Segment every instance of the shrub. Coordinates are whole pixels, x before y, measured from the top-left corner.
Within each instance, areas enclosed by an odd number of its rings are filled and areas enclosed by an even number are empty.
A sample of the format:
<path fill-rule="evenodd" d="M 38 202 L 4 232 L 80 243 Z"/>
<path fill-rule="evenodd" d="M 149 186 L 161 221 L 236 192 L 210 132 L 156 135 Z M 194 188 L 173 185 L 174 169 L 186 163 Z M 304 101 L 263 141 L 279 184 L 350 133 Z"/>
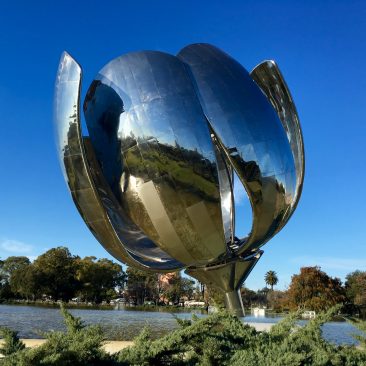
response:
<path fill-rule="evenodd" d="M 103 334 L 99 326 L 84 326 L 79 318 L 74 317 L 61 306 L 61 313 L 63 314 L 65 323 L 67 328 L 67 332 L 50 332 L 46 334 L 47 341 L 40 346 L 32 349 L 24 349 L 12 354 L 0 361 L 3 366 L 11 366 L 47 365 L 64 366 L 71 365 L 75 366 L 84 365 L 104 365 L 113 364 L 111 357 L 101 349 L 104 339 Z"/>
<path fill-rule="evenodd" d="M 181 328 L 157 340 L 151 340 L 149 329 L 144 329 L 136 339 L 133 346 L 125 349 L 114 355 L 108 355 L 101 347 L 104 341 L 101 329 L 96 326 L 84 326 L 79 318 L 74 317 L 64 309 L 61 309 L 67 328 L 67 332 L 51 332 L 47 334 L 47 342 L 36 349 L 25 349 L 17 337 L 16 333 L 9 333 L 11 341 L 5 344 L 15 344 L 13 348 L 6 346 L 10 350 L 0 362 L 1 365 L 15 365 L 19 366 L 40 365 L 108 365 L 120 366 L 143 365 L 199 365 L 204 366 L 213 365 L 256 366 L 279 365 L 283 366 L 306 365 L 366 365 L 366 335 L 357 337 L 361 342 L 361 347 L 347 346 L 337 346 L 322 339 L 321 325 L 330 319 L 338 310 L 338 306 L 308 322 L 305 326 L 301 327 L 295 324 L 299 313 L 292 314 L 279 323 L 273 326 L 270 332 L 259 332 L 249 326 L 244 324 L 236 317 L 223 311 L 201 319 L 195 317 L 189 321 L 178 321 Z M 366 323 L 357 321 L 356 325 L 362 330 L 366 331 Z"/>
<path fill-rule="evenodd" d="M 19 340 L 18 333 L 7 328 L 1 328 L 0 331 L 0 335 L 2 336 L 3 340 L 3 345 L 0 349 L 0 354 L 2 354 L 6 356 L 13 354 L 24 349 L 25 347 L 24 343 Z"/>

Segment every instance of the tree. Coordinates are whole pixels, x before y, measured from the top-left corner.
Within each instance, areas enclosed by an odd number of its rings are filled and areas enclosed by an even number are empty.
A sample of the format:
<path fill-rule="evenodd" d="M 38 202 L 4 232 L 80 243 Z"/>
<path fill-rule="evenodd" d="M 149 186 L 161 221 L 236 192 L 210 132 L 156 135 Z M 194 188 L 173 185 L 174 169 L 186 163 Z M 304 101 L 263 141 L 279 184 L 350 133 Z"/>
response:
<path fill-rule="evenodd" d="M 183 296 L 189 298 L 193 295 L 194 287 L 194 281 L 188 278 L 182 277 L 180 273 L 178 272 L 171 276 L 165 288 L 164 295 L 168 300 L 174 304 L 178 303 Z"/>
<path fill-rule="evenodd" d="M 153 299 L 156 303 L 159 297 L 158 290 L 159 287 L 158 280 L 159 275 L 156 273 L 152 273 L 139 270 L 132 267 L 128 267 L 126 272 L 127 276 L 127 289 L 128 297 L 133 300 L 139 305 L 143 304 L 145 300 L 149 299 L 149 300 Z"/>
<path fill-rule="evenodd" d="M 22 256 L 12 256 L 0 262 L 0 299 L 9 299 L 14 297 L 14 294 L 11 288 L 10 282 L 14 272 L 23 268 L 29 265 L 30 261 L 28 257 Z"/>
<path fill-rule="evenodd" d="M 282 312 L 288 310 L 288 295 L 286 291 L 285 291 L 273 290 L 275 291 L 270 291 L 267 296 L 267 307 L 268 307 L 276 311 L 280 311 Z"/>
<path fill-rule="evenodd" d="M 243 304 L 245 308 L 247 308 L 251 307 L 254 302 L 256 301 L 256 292 L 252 290 L 249 289 L 243 285 L 240 289 L 240 292 L 242 299 Z"/>
<path fill-rule="evenodd" d="M 3 271 L 3 269 L 4 261 L 0 259 L 0 286 L 2 285 L 5 280 L 5 275 Z"/>
<path fill-rule="evenodd" d="M 3 269 L 4 261 L 2 260 L 0 260 L 0 296 L 2 291 L 7 282 L 7 277 Z M 1 295 L 0 297 L 1 299 Z"/>
<path fill-rule="evenodd" d="M 254 295 L 251 302 L 257 306 L 264 307 L 262 306 L 267 306 L 268 299 L 268 295 L 270 291 L 267 286 L 263 288 L 257 290 L 255 296 Z"/>
<path fill-rule="evenodd" d="M 347 298 L 355 305 L 362 306 L 366 306 L 366 271 L 360 271 L 358 270 L 351 273 L 346 276 L 346 281 L 345 285 Z"/>
<path fill-rule="evenodd" d="M 220 290 L 213 286 L 208 286 L 206 287 L 205 296 L 205 303 L 211 305 L 213 305 L 217 307 L 222 308 L 225 306 L 224 293 Z"/>
<path fill-rule="evenodd" d="M 39 272 L 36 267 L 32 263 L 27 265 L 19 268 L 13 271 L 12 275 L 10 279 L 10 283 L 11 291 L 15 294 L 28 300 L 30 299 L 34 300 L 39 295 L 41 295 L 39 285 L 38 287 L 39 279 Z"/>
<path fill-rule="evenodd" d="M 0 302 L 4 300 L 10 299 L 13 295 L 8 281 L 8 276 L 3 269 L 4 261 L 0 260 Z"/>
<path fill-rule="evenodd" d="M 270 286 L 272 291 L 273 291 L 273 286 L 277 284 L 278 283 L 278 279 L 277 275 L 275 271 L 269 270 L 265 275 L 265 283 Z"/>
<path fill-rule="evenodd" d="M 328 309 L 334 305 L 345 301 L 345 292 L 340 279 L 330 277 L 318 267 L 304 267 L 300 269 L 300 274 L 293 275 L 288 291 L 288 296 L 289 306 L 294 309 L 298 308 L 319 311 Z"/>
<path fill-rule="evenodd" d="M 49 250 L 45 253 L 41 255 L 34 261 L 34 265 L 38 273 L 38 282 L 40 290 L 43 294 L 50 296 L 55 300 L 60 299 L 64 301 L 67 301 L 73 297 L 78 287 L 78 282 L 76 277 L 77 267 L 76 257 L 72 256 L 68 249 L 65 247 L 58 247 Z"/>
<path fill-rule="evenodd" d="M 80 297 L 87 301 L 92 301 L 99 304 L 102 300 L 110 300 L 116 293 L 115 289 L 123 286 L 125 281 L 126 275 L 122 269 L 121 265 L 117 264 L 110 260 L 103 258 L 96 261 L 96 257 L 91 256 L 81 259 L 77 259 L 77 273 L 76 275 L 79 282 L 79 288 L 78 293 Z"/>
<path fill-rule="evenodd" d="M 184 277 L 181 277 L 181 292 L 180 297 L 185 296 L 183 297 L 187 297 L 189 299 L 193 296 L 195 289 L 195 281 L 192 279 Z"/>
<path fill-rule="evenodd" d="M 30 264 L 30 261 L 28 257 L 22 256 L 11 256 L 9 257 L 3 261 L 1 268 L 4 276 L 6 276 L 8 280 L 9 280 L 13 272 L 16 270 L 26 266 Z"/>

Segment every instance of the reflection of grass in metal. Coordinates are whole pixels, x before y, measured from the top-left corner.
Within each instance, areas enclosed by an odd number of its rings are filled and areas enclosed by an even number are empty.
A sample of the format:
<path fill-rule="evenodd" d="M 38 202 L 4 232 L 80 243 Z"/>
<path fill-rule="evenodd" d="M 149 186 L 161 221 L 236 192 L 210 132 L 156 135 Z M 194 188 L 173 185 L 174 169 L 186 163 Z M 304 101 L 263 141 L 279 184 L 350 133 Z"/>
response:
<path fill-rule="evenodd" d="M 140 151 L 136 148 L 132 148 L 124 153 L 127 164 L 131 174 L 143 176 L 147 173 L 150 179 L 165 175 L 170 175 L 176 184 L 200 195 L 211 201 L 217 201 L 219 198 L 218 186 L 214 182 L 209 180 L 196 172 L 199 170 L 194 164 L 190 165 L 184 161 L 178 161 L 174 160 L 169 157 L 151 149 L 148 156 L 142 161 Z M 145 169 L 142 168 L 143 165 Z"/>

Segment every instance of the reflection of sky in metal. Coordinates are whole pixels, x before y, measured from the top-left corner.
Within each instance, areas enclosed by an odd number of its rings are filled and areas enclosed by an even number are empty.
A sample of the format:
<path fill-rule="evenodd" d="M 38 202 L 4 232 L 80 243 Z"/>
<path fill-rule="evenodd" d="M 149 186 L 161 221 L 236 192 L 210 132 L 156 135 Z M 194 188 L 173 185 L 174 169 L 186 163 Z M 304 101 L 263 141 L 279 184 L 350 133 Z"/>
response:
<path fill-rule="evenodd" d="M 247 193 L 244 188 L 237 175 L 234 172 L 234 187 L 235 209 L 235 233 L 237 237 L 242 238 L 246 237 L 250 232 L 252 225 L 253 217 L 252 219 L 253 214 L 252 209 Z M 240 211 L 240 222 L 238 214 Z"/>

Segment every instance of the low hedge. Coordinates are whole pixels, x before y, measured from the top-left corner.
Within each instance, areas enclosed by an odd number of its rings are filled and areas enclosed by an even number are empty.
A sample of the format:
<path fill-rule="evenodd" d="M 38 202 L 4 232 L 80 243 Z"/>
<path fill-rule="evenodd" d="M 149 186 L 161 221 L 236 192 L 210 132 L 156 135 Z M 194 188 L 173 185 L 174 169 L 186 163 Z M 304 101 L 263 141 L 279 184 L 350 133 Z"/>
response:
<path fill-rule="evenodd" d="M 113 365 L 117 366 L 142 365 L 219 365 L 242 366 L 249 365 L 262 366 L 329 365 L 350 365 L 359 366 L 366 365 L 366 334 L 356 336 L 361 346 L 337 345 L 330 343 L 323 339 L 320 326 L 330 319 L 338 310 L 337 306 L 326 313 L 321 314 L 301 328 L 295 324 L 299 314 L 292 314 L 277 324 L 268 332 L 259 332 L 249 326 L 244 324 L 236 317 L 226 312 L 219 312 L 202 319 L 193 316 L 192 320 L 177 320 L 180 325 L 179 329 L 157 340 L 152 340 L 148 329 L 144 329 L 134 342 L 134 346 L 124 349 L 116 354 L 110 355 L 101 348 L 105 339 L 100 326 L 84 326 L 80 319 L 73 316 L 62 307 L 61 309 L 67 328 L 67 332 L 50 332 L 45 334 L 47 342 L 36 348 L 26 349 L 15 333 L 7 328 L 2 330 L 4 345 L 0 351 L 5 357 L 0 360 L 0 365 L 28 366 L 33 365 L 74 365 Z M 361 331 L 366 332 L 366 322 L 352 320 Z"/>

